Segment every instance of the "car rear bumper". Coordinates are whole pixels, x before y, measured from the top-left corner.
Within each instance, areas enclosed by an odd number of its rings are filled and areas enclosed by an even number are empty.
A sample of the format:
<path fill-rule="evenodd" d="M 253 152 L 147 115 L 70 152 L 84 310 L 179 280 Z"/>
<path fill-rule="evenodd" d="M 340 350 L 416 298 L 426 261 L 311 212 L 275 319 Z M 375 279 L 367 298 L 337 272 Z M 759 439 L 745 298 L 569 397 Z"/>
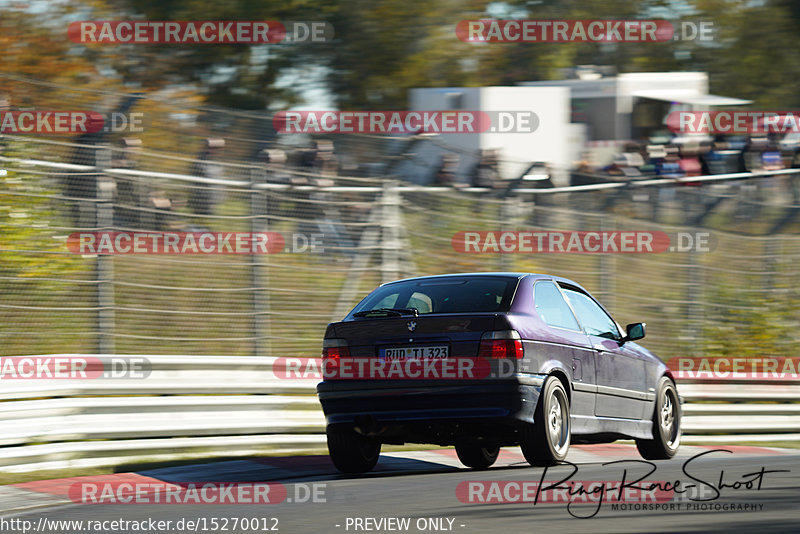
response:
<path fill-rule="evenodd" d="M 411 384 L 407 381 L 400 383 L 383 381 L 325 381 L 316 387 L 328 425 L 337 424 L 368 425 L 372 427 L 383 427 L 413 422 L 436 424 L 446 424 L 479 420 L 513 425 L 524 421 L 531 423 L 541 385 L 522 384 L 516 380 L 495 380 L 454 384 L 451 380 L 448 384 L 441 381 Z"/>

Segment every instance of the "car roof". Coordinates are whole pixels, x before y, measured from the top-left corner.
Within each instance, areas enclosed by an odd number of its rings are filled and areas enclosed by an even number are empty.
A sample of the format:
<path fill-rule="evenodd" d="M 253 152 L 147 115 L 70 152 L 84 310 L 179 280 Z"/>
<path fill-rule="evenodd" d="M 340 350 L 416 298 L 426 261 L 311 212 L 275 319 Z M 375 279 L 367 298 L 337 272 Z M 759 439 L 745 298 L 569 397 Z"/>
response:
<path fill-rule="evenodd" d="M 454 277 L 469 276 L 511 277 L 521 278 L 528 277 L 535 279 L 541 279 L 554 280 L 565 283 L 584 289 L 581 285 L 572 280 L 554 275 L 542 273 L 510 272 L 472 272 L 468 273 L 454 273 L 424 276 L 407 278 L 385 283 L 380 285 L 384 285 L 417 280 L 423 280 Z"/>

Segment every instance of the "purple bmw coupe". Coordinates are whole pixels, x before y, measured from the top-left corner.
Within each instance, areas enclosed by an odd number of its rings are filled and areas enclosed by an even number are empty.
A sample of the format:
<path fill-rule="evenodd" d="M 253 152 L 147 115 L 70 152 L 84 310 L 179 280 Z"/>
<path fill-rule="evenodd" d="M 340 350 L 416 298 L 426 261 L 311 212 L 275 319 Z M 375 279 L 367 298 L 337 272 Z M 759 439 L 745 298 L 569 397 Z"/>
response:
<path fill-rule="evenodd" d="M 376 464 L 382 444 L 424 443 L 455 446 L 460 461 L 470 468 L 483 469 L 495 463 L 500 447 L 519 445 L 527 461 L 534 466 L 553 465 L 566 458 L 570 443 L 603 443 L 632 438 L 645 459 L 668 459 L 675 455 L 681 438 L 681 409 L 675 381 L 666 364 L 634 341 L 645 336 L 645 324 L 636 322 L 623 329 L 585 289 L 573 281 L 551 275 L 523 273 L 477 273 L 421 277 L 386 283 L 369 294 L 342 320 L 328 325 L 322 348 L 323 380 L 316 388 L 326 417 L 329 454 L 338 470 L 349 473 L 369 472 Z"/>

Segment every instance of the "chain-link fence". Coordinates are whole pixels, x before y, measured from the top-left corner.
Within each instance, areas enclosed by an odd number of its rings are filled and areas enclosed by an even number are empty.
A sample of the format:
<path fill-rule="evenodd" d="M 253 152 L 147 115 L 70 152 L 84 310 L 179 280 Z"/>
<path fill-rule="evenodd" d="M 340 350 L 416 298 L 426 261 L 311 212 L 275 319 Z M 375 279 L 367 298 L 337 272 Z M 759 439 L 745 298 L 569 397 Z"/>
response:
<path fill-rule="evenodd" d="M 6 136 L 0 164 L 5 171 L 0 189 L 0 354 L 73 353 L 208 354 L 294 356 L 316 356 L 326 324 L 343 316 L 359 299 L 381 282 L 415 275 L 496 270 L 552 273 L 576 280 L 598 296 L 620 322 L 648 322 L 647 346 L 664 357 L 705 354 L 747 356 L 764 355 L 792 356 L 800 337 L 796 327 L 800 312 L 800 236 L 791 233 L 798 208 L 797 175 L 787 172 L 737 181 L 720 180 L 700 186 L 660 183 L 610 189 L 467 189 L 405 185 L 397 181 L 327 173 L 324 167 L 299 172 L 275 160 L 228 164 L 213 158 L 213 141 L 200 159 L 160 154 L 125 145 L 110 146 Z M 662 253 L 500 253 L 490 247 L 482 253 L 463 253 L 453 240 L 458 233 L 502 231 L 615 232 L 629 231 L 665 233 L 679 246 L 678 237 L 710 233 L 709 246 Z M 141 232 L 279 233 L 285 241 L 281 251 L 268 254 L 93 254 L 69 249 L 70 234 L 96 231 Z M 779 226 L 784 233 L 768 233 Z"/>

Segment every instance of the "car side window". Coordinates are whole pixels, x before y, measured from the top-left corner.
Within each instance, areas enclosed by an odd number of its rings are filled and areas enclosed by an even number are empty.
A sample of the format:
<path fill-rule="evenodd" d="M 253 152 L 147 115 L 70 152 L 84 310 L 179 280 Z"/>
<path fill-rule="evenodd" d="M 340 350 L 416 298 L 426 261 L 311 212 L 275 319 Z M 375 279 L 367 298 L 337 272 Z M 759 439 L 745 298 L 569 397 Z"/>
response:
<path fill-rule="evenodd" d="M 547 325 L 562 328 L 579 331 L 580 328 L 573 314 L 555 283 L 548 281 L 535 282 L 534 289 L 534 304 L 537 312 L 542 319 Z"/>
<path fill-rule="evenodd" d="M 619 340 L 621 336 L 614 320 L 590 297 L 584 293 L 570 288 L 563 288 L 564 293 L 587 334 L 610 339 Z"/>

